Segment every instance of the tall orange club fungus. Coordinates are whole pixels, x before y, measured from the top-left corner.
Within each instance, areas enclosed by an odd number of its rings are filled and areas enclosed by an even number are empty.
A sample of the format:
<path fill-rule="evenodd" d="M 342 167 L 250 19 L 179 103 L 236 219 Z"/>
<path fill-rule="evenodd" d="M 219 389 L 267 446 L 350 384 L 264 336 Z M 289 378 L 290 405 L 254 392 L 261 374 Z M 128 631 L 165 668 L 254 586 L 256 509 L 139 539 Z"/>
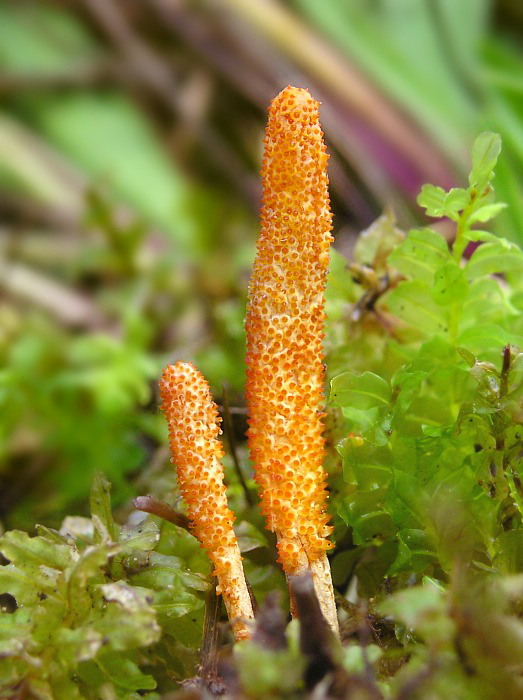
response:
<path fill-rule="evenodd" d="M 324 381 L 323 349 L 324 295 L 329 257 L 331 222 L 326 167 L 328 158 L 319 121 L 319 105 L 305 89 L 287 87 L 272 101 L 266 134 L 263 167 L 263 205 L 261 215 L 261 231 L 250 285 L 246 323 L 247 345 L 247 374 L 246 393 L 249 412 L 249 444 L 268 528 L 277 534 L 279 559 L 286 574 L 291 576 L 311 571 L 317 595 L 325 617 L 334 631 L 339 630 L 329 564 L 325 552 L 332 546 L 327 537 L 331 532 L 326 511 L 325 475 L 322 466 L 324 451 L 323 427 Z"/>
<path fill-rule="evenodd" d="M 218 580 L 217 592 L 222 594 L 235 638 L 240 640 L 250 637 L 249 621 L 254 617 L 243 569 L 240 552 L 233 528 L 234 515 L 227 505 L 226 490 L 223 480 L 224 472 L 221 462 L 224 452 L 218 436 L 221 432 L 217 408 L 211 397 L 209 386 L 201 373 L 190 363 L 179 362 L 174 365 L 167 366 L 160 381 L 161 407 L 167 419 L 169 429 L 172 460 L 177 467 L 178 483 L 187 506 L 192 531 L 208 554 L 215 568 L 214 573 Z"/>

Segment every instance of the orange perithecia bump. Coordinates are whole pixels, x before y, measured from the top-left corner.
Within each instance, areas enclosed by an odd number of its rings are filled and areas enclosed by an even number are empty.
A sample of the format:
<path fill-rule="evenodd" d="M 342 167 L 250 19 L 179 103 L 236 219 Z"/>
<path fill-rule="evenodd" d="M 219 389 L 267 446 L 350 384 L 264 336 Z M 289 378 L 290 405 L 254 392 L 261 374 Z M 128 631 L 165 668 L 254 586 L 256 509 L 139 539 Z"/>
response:
<path fill-rule="evenodd" d="M 165 368 L 160 383 L 161 407 L 168 421 L 172 460 L 177 469 L 179 487 L 186 503 L 192 531 L 207 552 L 215 568 L 214 573 L 218 579 L 218 591 L 222 594 L 236 639 L 243 639 L 250 636 L 247 620 L 254 618 L 241 560 L 241 556 L 233 528 L 234 516 L 227 504 L 223 466 L 220 460 L 224 453 L 219 437 L 221 430 L 217 407 L 211 397 L 209 386 L 202 374 L 190 363 L 179 362 Z"/>
<path fill-rule="evenodd" d="M 270 107 L 262 171 L 263 185 L 263 205 L 261 215 L 261 231 L 250 285 L 246 323 L 247 343 L 247 374 L 246 393 L 249 410 L 249 443 L 257 481 L 261 489 L 262 506 L 269 528 L 277 534 L 279 559 L 288 576 L 321 569 L 321 575 L 331 577 L 325 553 L 332 546 L 327 538 L 332 531 L 326 511 L 325 475 L 322 466 L 324 454 L 323 397 L 324 374 L 323 353 L 324 295 L 331 240 L 331 218 L 326 167 L 328 158 L 319 121 L 319 105 L 305 89 L 287 87 L 275 98 Z M 334 598 L 326 602 L 332 626 L 336 629 Z"/>

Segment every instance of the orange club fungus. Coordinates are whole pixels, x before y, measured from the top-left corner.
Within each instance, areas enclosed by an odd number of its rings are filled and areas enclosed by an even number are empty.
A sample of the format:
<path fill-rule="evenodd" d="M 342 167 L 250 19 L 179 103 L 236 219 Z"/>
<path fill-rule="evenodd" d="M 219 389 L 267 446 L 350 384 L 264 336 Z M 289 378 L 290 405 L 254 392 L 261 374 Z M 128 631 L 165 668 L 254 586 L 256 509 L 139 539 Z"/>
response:
<path fill-rule="evenodd" d="M 222 595 L 236 640 L 247 639 L 250 635 L 249 621 L 254 617 L 236 536 L 233 529 L 234 515 L 227 505 L 226 488 L 223 482 L 224 472 L 221 460 L 224 454 L 220 439 L 220 421 L 216 404 L 212 401 L 209 386 L 201 373 L 190 363 L 179 362 L 174 365 L 167 366 L 160 381 L 161 407 L 168 421 L 172 459 L 177 468 L 179 487 L 186 503 L 192 531 L 208 554 L 214 566 L 214 573 L 218 580 L 217 592 Z"/>
<path fill-rule="evenodd" d="M 323 344 L 324 296 L 331 240 L 331 219 L 326 168 L 328 158 L 319 121 L 319 105 L 305 89 L 287 87 L 273 100 L 269 112 L 262 172 L 263 184 L 263 204 L 261 214 L 261 231 L 250 285 L 246 324 L 247 346 L 247 373 L 246 394 L 249 413 L 249 444 L 268 528 L 277 534 L 279 559 L 288 577 L 311 571 L 315 588 L 324 616 L 336 633 L 338 626 L 330 569 L 326 554 L 331 545 L 327 538 L 332 530 L 326 510 L 326 477 L 322 467 L 324 452 L 323 424 L 324 384 Z"/>

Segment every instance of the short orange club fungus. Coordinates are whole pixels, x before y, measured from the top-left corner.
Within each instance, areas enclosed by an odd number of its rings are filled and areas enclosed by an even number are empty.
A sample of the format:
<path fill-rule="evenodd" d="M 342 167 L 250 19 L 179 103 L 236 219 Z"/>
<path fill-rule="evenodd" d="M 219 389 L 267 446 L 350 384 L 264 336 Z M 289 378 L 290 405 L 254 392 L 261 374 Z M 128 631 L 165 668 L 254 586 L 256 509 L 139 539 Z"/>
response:
<path fill-rule="evenodd" d="M 272 101 L 266 134 L 263 167 L 263 205 L 261 215 L 261 231 L 250 285 L 246 323 L 247 343 L 247 376 L 246 393 L 249 412 L 249 443 L 257 481 L 261 489 L 262 507 L 270 529 L 277 534 L 279 559 L 287 575 L 297 575 L 311 569 L 317 594 L 326 619 L 336 632 L 338 626 L 330 572 L 326 552 L 332 546 L 327 537 L 331 532 L 326 511 L 325 475 L 322 466 L 324 451 L 323 427 L 324 377 L 323 354 L 324 294 L 329 257 L 331 222 L 326 167 L 328 158 L 319 121 L 319 105 L 305 89 L 287 87 Z"/>
<path fill-rule="evenodd" d="M 250 637 L 248 620 L 253 618 L 253 610 L 242 566 L 240 553 L 233 527 L 234 516 L 227 504 L 223 466 L 220 461 L 223 456 L 223 448 L 218 437 L 221 432 L 217 406 L 212 400 L 209 387 L 203 375 L 190 363 L 179 362 L 164 369 L 160 385 L 162 403 L 161 407 L 168 421 L 172 459 L 177 468 L 179 486 L 187 506 L 192 531 L 208 554 L 215 568 L 214 573 L 218 579 L 218 591 L 222 594 L 236 640 Z"/>

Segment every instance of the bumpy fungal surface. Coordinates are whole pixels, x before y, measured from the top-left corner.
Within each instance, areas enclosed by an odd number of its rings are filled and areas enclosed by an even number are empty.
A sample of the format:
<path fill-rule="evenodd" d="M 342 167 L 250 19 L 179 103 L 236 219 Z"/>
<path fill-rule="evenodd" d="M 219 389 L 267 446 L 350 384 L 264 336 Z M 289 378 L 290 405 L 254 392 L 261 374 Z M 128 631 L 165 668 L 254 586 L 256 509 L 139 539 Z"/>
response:
<path fill-rule="evenodd" d="M 263 201 L 260 236 L 250 287 L 246 322 L 247 344 L 247 401 L 249 409 L 249 443 L 257 481 L 261 488 L 262 506 L 270 529 L 277 533 L 279 558 L 286 573 L 292 575 L 301 573 L 323 558 L 331 545 L 327 538 L 331 531 L 326 512 L 325 475 L 321 466 L 324 454 L 323 423 L 323 393 L 324 375 L 323 356 L 324 292 L 332 237 L 326 166 L 328 159 L 319 122 L 319 105 L 306 90 L 287 86 L 272 102 L 266 134 L 263 167 Z"/>
<path fill-rule="evenodd" d="M 218 579 L 218 592 L 222 594 L 237 639 L 249 637 L 249 630 L 243 621 L 254 617 L 241 562 L 241 557 L 233 527 L 234 515 L 227 505 L 223 466 L 220 461 L 224 454 L 220 439 L 220 420 L 216 404 L 212 401 L 209 386 L 202 374 L 190 363 L 179 362 L 165 368 L 160 383 L 161 407 L 168 421 L 172 461 L 177 466 L 178 484 L 187 506 L 192 531 L 204 547 L 215 567 L 214 574 Z"/>

